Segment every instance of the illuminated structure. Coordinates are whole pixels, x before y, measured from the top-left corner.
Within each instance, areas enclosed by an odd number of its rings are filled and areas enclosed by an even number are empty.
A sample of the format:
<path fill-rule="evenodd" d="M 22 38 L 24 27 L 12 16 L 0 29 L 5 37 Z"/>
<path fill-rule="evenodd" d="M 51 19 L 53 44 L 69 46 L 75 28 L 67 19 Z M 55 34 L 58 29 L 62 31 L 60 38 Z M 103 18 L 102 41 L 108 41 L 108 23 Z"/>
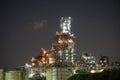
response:
<path fill-rule="evenodd" d="M 113 66 L 120 67 L 120 62 L 119 61 L 115 61 L 113 62 L 112 62 L 111 66 Z"/>
<path fill-rule="evenodd" d="M 87 72 L 90 73 L 88 72 L 93 73 L 102 72 L 103 70 L 99 64 L 97 62 L 95 58 L 92 54 L 85 53 L 83 54 L 82 55 L 80 59 L 77 63 L 76 65 L 76 69 L 77 73 L 82 72 Z"/>
<path fill-rule="evenodd" d="M 35 77 L 35 75 L 39 74 L 39 77 L 46 77 L 46 80 L 65 80 L 72 75 L 73 75 L 73 69 L 74 71 L 73 67 L 75 64 L 74 62 L 76 58 L 74 57 L 76 56 L 75 51 L 75 38 L 73 34 L 71 32 L 71 17 L 61 17 L 60 24 L 61 32 L 56 32 L 55 36 L 55 40 L 53 44 L 52 45 L 51 49 L 47 50 L 43 48 L 41 48 L 40 55 L 36 57 L 32 57 L 31 62 L 32 68 L 31 66 L 28 72 L 29 72 L 28 78 L 30 79 L 31 77 L 31 79 Z"/>
<path fill-rule="evenodd" d="M 61 32 L 66 34 L 70 33 L 68 34 L 71 34 L 71 17 L 66 18 L 68 17 L 63 18 L 65 17 L 61 17 L 60 24 L 60 26 L 62 30 Z"/>
<path fill-rule="evenodd" d="M 76 59 L 75 44 L 75 37 L 71 32 L 71 17 L 62 17 L 60 21 L 60 27 L 61 31 L 55 33 L 55 38 L 54 43 L 53 43 L 51 48 L 49 49 L 47 49 L 41 48 L 40 53 L 38 56 L 34 57 L 31 58 L 31 65 L 27 64 L 26 65 L 22 67 L 19 67 L 17 68 L 21 70 L 15 71 L 7 71 L 5 74 L 5 80 L 11 78 L 11 79 L 14 78 L 14 80 L 66 80 L 71 76 L 80 72 L 87 73 L 85 72 L 92 73 L 96 73 L 101 72 L 104 70 L 99 66 L 103 64 L 100 63 L 100 65 L 98 64 L 94 56 L 91 54 L 86 53 L 81 56 L 80 60 Z M 101 57 L 100 62 L 101 62 L 102 59 L 102 62 L 106 62 L 104 66 L 102 66 L 103 67 L 107 65 L 109 61 L 107 57 Z M 4 77 L 3 70 L 0 70 L 0 76 L 1 74 L 0 80 L 3 80 Z"/>
<path fill-rule="evenodd" d="M 36 78 L 44 80 L 66 80 L 71 76 L 77 72 L 75 71 L 81 70 L 85 70 L 85 72 L 89 72 L 94 73 L 104 71 L 100 69 L 99 66 L 96 61 L 94 57 L 94 56 L 86 54 L 82 55 L 81 60 L 76 61 L 75 44 L 75 37 L 71 32 L 71 17 L 62 17 L 60 21 L 60 25 L 61 31 L 60 33 L 58 32 L 55 33 L 55 39 L 53 44 L 52 45 L 51 49 L 45 50 L 47 49 L 41 48 L 39 56 L 33 57 L 32 56 L 31 62 L 31 66 L 27 65 L 26 64 L 27 75 L 28 73 L 27 78 L 31 79 L 29 80 L 34 80 Z"/>
<path fill-rule="evenodd" d="M 57 54 L 55 55 L 59 58 L 57 58 L 57 63 L 62 62 L 71 62 L 73 65 L 75 58 L 75 48 L 74 50 L 75 44 L 75 38 L 73 34 L 71 34 L 71 24 L 70 26 L 71 22 L 71 17 L 65 18 L 67 17 L 63 18 L 63 16 L 60 21 L 61 33 L 56 32 L 55 37 L 55 43 L 53 45 L 54 50 L 55 49 Z"/>
<path fill-rule="evenodd" d="M 99 62 L 100 66 L 103 67 L 107 67 L 109 64 L 109 58 L 106 56 L 101 56 Z"/>

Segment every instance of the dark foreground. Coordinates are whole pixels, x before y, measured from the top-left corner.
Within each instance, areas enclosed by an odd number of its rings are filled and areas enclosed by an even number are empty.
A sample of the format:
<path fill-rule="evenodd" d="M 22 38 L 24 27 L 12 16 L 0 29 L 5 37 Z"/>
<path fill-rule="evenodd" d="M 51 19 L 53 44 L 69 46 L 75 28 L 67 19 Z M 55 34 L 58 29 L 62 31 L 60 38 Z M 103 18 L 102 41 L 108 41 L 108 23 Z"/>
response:
<path fill-rule="evenodd" d="M 88 73 L 79 73 L 74 75 L 67 80 L 120 80 L 120 67 L 118 68 L 107 69 L 100 73 L 96 73 L 92 74 Z"/>

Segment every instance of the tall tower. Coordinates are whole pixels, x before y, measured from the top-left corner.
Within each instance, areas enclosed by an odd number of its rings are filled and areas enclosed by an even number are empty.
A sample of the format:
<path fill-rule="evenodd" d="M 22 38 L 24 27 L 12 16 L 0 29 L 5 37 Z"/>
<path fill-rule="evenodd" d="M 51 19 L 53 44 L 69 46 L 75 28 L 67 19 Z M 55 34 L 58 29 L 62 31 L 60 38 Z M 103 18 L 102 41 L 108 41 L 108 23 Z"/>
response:
<path fill-rule="evenodd" d="M 62 17 L 61 16 L 60 25 L 61 30 L 62 29 L 61 33 L 63 33 L 67 34 L 67 33 L 71 34 L 71 17 L 64 17 L 66 18 Z"/>
<path fill-rule="evenodd" d="M 30 76 L 31 79 L 33 79 L 39 76 L 36 74 L 40 74 L 40 78 L 43 77 L 43 80 L 46 76 L 46 80 L 67 80 L 69 76 L 70 77 L 73 73 L 73 66 L 71 65 L 74 65 L 75 57 L 75 38 L 73 34 L 71 32 L 71 17 L 62 17 L 60 21 L 60 29 L 61 29 L 60 33 L 58 32 L 56 32 L 55 36 L 55 40 L 53 44 L 51 49 L 47 50 L 43 48 L 41 48 L 40 55 L 36 57 L 33 57 L 31 61 L 33 65 L 32 66 L 30 71 L 29 72 L 31 73 Z M 32 74 L 32 77 L 31 75 Z"/>
<path fill-rule="evenodd" d="M 75 46 L 75 38 L 73 34 L 71 34 L 71 17 L 61 17 L 60 24 L 61 32 L 60 33 L 56 32 L 55 37 L 55 41 L 54 46 L 56 51 L 57 59 L 58 62 L 69 62 L 74 63 L 75 57 L 75 48 L 74 50 Z"/>

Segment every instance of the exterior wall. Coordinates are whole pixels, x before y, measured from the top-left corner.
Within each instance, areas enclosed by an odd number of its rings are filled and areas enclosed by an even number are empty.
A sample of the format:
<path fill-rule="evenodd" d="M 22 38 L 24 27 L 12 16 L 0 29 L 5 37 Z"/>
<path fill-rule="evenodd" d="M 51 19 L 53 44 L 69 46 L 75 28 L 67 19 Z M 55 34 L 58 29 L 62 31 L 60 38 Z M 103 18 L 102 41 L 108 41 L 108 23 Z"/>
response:
<path fill-rule="evenodd" d="M 4 80 L 4 70 L 2 69 L 0 69 L 0 80 Z"/>
<path fill-rule="evenodd" d="M 46 80 L 52 80 L 52 69 L 51 68 L 47 68 L 46 71 Z"/>
<path fill-rule="evenodd" d="M 23 80 L 22 77 L 21 72 L 19 71 L 8 71 L 6 72 L 5 73 L 5 80 Z"/>
<path fill-rule="evenodd" d="M 73 68 L 71 67 L 50 67 L 46 68 L 46 80 L 66 80 L 71 76 L 73 75 Z"/>

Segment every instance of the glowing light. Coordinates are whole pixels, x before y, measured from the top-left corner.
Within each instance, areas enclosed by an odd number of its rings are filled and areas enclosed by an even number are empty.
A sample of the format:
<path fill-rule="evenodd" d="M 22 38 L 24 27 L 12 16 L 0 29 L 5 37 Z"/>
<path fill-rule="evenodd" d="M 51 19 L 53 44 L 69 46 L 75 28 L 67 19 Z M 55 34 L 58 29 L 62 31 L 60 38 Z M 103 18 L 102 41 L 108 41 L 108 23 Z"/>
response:
<path fill-rule="evenodd" d="M 27 62 L 25 65 L 27 67 L 31 67 L 31 64 L 30 66 Z"/>
<path fill-rule="evenodd" d="M 45 50 L 43 50 L 43 53 L 46 54 L 48 52 Z"/>
<path fill-rule="evenodd" d="M 101 70 L 91 70 L 90 73 L 98 73 L 103 72 L 103 69 L 99 69 Z"/>
<path fill-rule="evenodd" d="M 102 70 L 98 70 L 98 72 L 103 72 L 104 69 L 100 69 Z"/>
<path fill-rule="evenodd" d="M 44 61 L 45 59 L 43 56 L 42 60 Z"/>
<path fill-rule="evenodd" d="M 73 40 L 71 39 L 70 38 L 69 43 L 73 43 Z"/>
<path fill-rule="evenodd" d="M 96 73 L 96 70 L 91 70 L 90 72 L 92 73 Z"/>
<path fill-rule="evenodd" d="M 35 66 L 35 63 L 32 63 L 32 66 Z"/>
<path fill-rule="evenodd" d="M 49 60 L 52 60 L 52 58 L 49 58 Z"/>
<path fill-rule="evenodd" d="M 60 24 L 61 30 L 62 28 L 62 33 L 70 33 L 71 31 L 71 17 L 66 18 L 68 17 L 63 18 L 65 17 L 61 17 Z"/>
<path fill-rule="evenodd" d="M 58 42 L 59 43 L 63 43 L 63 42 L 60 38 Z"/>

